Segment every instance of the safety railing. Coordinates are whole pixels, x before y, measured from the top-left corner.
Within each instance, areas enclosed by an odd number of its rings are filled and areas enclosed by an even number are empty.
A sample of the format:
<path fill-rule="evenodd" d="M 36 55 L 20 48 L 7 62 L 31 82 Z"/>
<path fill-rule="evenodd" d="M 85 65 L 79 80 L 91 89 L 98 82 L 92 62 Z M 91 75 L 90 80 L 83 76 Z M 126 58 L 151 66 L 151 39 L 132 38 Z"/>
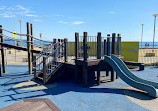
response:
<path fill-rule="evenodd" d="M 13 31 L 5 30 L 7 29 L 2 28 L 2 25 L 0 28 L 1 32 L 0 35 L 3 39 L 4 40 L 0 42 L 3 43 L 15 46 L 22 47 L 27 47 L 28 43 L 32 46 L 31 47 L 40 49 L 43 48 L 41 49 L 47 48 L 48 44 L 49 45 L 53 43 L 51 41 L 47 41 L 39 39 L 33 36 L 33 30 L 31 27 L 32 31 L 31 29 L 31 34 L 20 34 Z M 30 39 L 28 41 L 28 37 L 29 35 Z"/>
<path fill-rule="evenodd" d="M 53 44 L 44 51 L 37 56 L 34 56 L 34 61 L 31 63 L 33 64 L 34 76 L 35 80 L 37 78 L 42 80 L 44 83 L 44 84 L 51 78 L 51 74 L 52 75 L 61 67 L 63 62 L 65 62 L 66 58 L 67 55 L 65 51 L 66 51 L 67 44 L 66 40 L 62 40 L 60 41 L 59 41 Z"/>
<path fill-rule="evenodd" d="M 104 57 L 104 55 L 109 55 L 111 54 L 120 55 L 121 49 L 121 39 L 120 34 L 118 34 L 117 38 L 115 33 L 110 37 L 109 33 L 107 36 L 108 37 L 101 36 L 101 32 L 100 34 L 99 32 L 97 36 L 88 36 L 87 32 L 84 32 L 84 36 L 79 36 L 79 33 L 75 33 L 75 57 L 76 59 L 83 58 L 99 59 L 103 59 Z"/>

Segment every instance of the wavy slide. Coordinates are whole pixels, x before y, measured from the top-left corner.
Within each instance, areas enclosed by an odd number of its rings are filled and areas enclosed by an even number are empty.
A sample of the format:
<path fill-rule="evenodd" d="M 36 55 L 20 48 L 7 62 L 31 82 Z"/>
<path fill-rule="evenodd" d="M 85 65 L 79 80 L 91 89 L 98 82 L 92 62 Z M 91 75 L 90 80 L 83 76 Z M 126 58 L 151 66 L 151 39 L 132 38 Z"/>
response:
<path fill-rule="evenodd" d="M 124 63 L 124 62 L 117 57 L 113 55 L 110 56 L 112 57 L 106 56 L 105 57 L 104 61 L 108 63 L 114 70 L 121 79 L 129 85 L 140 90 L 142 90 L 148 93 L 148 95 L 156 98 L 157 96 L 158 98 L 158 83 L 155 83 L 150 81 L 144 80 L 136 76 L 132 73 L 131 72 Z"/>

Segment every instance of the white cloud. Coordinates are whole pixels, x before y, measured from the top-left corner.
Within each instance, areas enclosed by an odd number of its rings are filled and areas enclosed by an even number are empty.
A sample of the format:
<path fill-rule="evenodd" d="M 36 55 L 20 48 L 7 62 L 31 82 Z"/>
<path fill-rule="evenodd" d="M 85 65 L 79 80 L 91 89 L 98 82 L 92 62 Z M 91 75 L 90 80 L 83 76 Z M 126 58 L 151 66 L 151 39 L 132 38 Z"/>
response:
<path fill-rule="evenodd" d="M 0 10 L 4 10 L 6 7 L 7 6 L 0 6 Z"/>
<path fill-rule="evenodd" d="M 111 14 L 112 14 L 116 13 L 113 11 L 108 12 Z"/>
<path fill-rule="evenodd" d="M 108 13 L 113 14 L 118 14 L 117 10 L 115 11 L 111 11 Z"/>
<path fill-rule="evenodd" d="M 69 22 L 62 21 L 58 21 L 59 24 L 68 24 Z"/>
<path fill-rule="evenodd" d="M 31 17 L 39 17 L 36 15 L 30 14 L 26 14 L 26 16 Z"/>
<path fill-rule="evenodd" d="M 0 10 L 2 10 L 0 14 L 0 16 L 4 17 L 11 18 L 19 16 L 35 17 L 36 17 L 38 16 L 31 13 L 34 11 L 30 11 L 28 8 L 24 8 L 26 7 L 19 5 L 17 5 L 13 7 L 0 6 Z"/>
<path fill-rule="evenodd" d="M 86 22 L 79 21 L 75 21 L 77 22 L 72 22 L 72 24 L 77 25 L 84 24 Z"/>
<path fill-rule="evenodd" d="M 81 21 L 72 22 L 60 21 L 57 22 L 60 24 L 71 24 L 78 25 L 86 23 Z"/>
<path fill-rule="evenodd" d="M 36 22 L 41 22 L 43 20 L 37 19 L 32 20 Z"/>
<path fill-rule="evenodd" d="M 64 17 L 64 15 L 57 14 L 57 15 L 54 16 L 60 17 Z"/>

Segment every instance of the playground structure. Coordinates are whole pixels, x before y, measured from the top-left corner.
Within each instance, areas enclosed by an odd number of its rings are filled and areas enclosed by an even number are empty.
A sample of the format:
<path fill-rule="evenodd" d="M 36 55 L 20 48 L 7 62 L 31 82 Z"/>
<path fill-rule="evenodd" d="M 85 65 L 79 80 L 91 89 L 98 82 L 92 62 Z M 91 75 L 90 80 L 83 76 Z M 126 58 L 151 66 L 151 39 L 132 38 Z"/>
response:
<path fill-rule="evenodd" d="M 109 72 L 111 72 L 111 81 L 113 81 L 119 77 L 128 84 L 136 88 L 147 92 L 150 96 L 154 97 L 158 96 L 157 92 L 158 84 L 153 82 L 147 81 L 137 77 L 133 74 L 130 71 L 126 66 L 125 63 L 127 64 L 139 66 L 143 70 L 144 68 L 142 64 L 127 62 L 124 63 L 120 53 L 121 49 L 121 34 L 115 35 L 117 34 L 113 33 L 111 38 L 108 33 L 107 37 L 102 37 L 100 31 L 97 36 L 88 36 L 88 32 L 84 32 L 83 36 L 79 36 L 79 33 L 75 33 L 75 60 L 70 60 L 68 56 L 68 51 L 67 46 L 68 44 L 67 39 L 53 39 L 53 42 L 45 41 L 42 40 L 42 42 L 46 42 L 47 44 L 38 47 L 38 44 L 35 43 L 34 39 L 39 40 L 33 36 L 33 28 L 31 24 L 31 35 L 30 32 L 30 26 L 27 22 L 27 34 L 23 34 L 23 36 L 27 36 L 27 41 L 21 41 L 28 45 L 21 46 L 17 46 L 9 44 L 4 43 L 3 37 L 9 39 L 16 41 L 20 41 L 19 40 L 7 36 L 2 33 L 3 31 L 7 31 L 1 27 L 0 33 L 1 41 L 1 52 L 3 72 L 5 72 L 4 55 L 4 47 L 13 48 L 19 50 L 28 51 L 28 63 L 29 73 L 32 74 L 32 70 L 34 75 L 34 79 L 42 81 L 45 84 L 52 80 L 57 78 L 62 72 L 64 76 L 72 79 L 76 82 L 82 82 L 84 87 L 87 87 L 92 84 L 93 85 L 96 83 L 98 86 L 100 83 L 100 71 L 105 71 L 107 76 L 109 76 Z M 117 74 L 115 76 L 114 70 Z M 92 45 L 94 47 L 88 47 Z M 94 73 L 97 72 L 97 74 Z M 34 49 L 37 48 L 39 49 Z"/>

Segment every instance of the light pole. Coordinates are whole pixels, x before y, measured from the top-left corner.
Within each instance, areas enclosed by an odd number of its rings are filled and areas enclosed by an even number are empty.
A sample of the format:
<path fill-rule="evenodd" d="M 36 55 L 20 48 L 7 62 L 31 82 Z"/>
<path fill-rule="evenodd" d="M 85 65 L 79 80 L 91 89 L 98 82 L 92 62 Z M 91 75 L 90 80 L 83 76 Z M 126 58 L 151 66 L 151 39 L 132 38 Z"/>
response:
<path fill-rule="evenodd" d="M 21 30 L 21 21 L 23 20 L 19 20 L 20 24 L 20 35 L 21 47 L 22 45 L 22 41 Z"/>
<path fill-rule="evenodd" d="M 141 40 L 141 47 L 142 49 L 142 44 L 143 32 L 143 28 L 144 24 L 140 24 L 142 25 L 142 29 Z"/>
<path fill-rule="evenodd" d="M 154 15 L 154 27 L 153 40 L 153 47 L 154 49 L 154 45 L 155 35 L 155 29 L 156 21 L 156 17 L 158 14 L 154 14 L 153 17 Z"/>

